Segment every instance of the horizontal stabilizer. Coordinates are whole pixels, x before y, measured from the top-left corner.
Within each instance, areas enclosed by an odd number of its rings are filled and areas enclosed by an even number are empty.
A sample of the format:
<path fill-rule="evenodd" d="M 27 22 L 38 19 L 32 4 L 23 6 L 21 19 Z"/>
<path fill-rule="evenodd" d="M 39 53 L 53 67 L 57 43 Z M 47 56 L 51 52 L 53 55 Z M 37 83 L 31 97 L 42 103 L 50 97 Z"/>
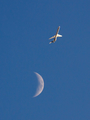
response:
<path fill-rule="evenodd" d="M 49 42 L 50 45 L 52 42 Z"/>

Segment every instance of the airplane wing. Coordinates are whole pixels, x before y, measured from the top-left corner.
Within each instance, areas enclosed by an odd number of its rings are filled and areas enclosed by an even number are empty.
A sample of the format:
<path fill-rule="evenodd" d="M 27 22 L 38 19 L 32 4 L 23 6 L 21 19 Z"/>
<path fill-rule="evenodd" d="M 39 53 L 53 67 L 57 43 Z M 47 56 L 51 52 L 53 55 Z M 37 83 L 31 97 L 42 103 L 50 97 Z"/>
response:
<path fill-rule="evenodd" d="M 54 37 L 48 38 L 50 39 L 55 38 L 55 42 L 56 41 L 56 37 L 59 31 L 60 27 L 60 25 L 57 30 L 56 35 L 52 36 Z"/>
<path fill-rule="evenodd" d="M 60 25 L 57 30 L 56 35 L 58 34 L 60 27 Z"/>
<path fill-rule="evenodd" d="M 55 34 L 53 37 L 49 38 L 50 39 L 55 38 Z"/>

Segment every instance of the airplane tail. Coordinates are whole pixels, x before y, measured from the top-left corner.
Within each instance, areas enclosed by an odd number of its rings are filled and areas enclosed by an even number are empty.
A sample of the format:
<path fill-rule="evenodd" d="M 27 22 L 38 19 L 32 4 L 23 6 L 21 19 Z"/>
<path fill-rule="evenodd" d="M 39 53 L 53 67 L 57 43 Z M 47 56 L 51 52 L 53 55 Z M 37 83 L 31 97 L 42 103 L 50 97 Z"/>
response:
<path fill-rule="evenodd" d="M 50 42 L 48 43 L 50 44 L 54 42 L 52 41 Z"/>

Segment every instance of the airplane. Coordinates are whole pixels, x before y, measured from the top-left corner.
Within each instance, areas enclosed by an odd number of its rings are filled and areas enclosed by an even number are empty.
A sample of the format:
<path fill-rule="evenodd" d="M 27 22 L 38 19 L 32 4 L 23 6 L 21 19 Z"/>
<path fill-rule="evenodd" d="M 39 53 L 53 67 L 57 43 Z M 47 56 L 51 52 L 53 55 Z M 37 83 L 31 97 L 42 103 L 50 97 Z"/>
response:
<path fill-rule="evenodd" d="M 54 38 L 53 41 L 49 42 L 49 44 L 54 43 L 55 43 L 55 42 L 57 39 L 57 37 L 62 37 L 62 35 L 58 34 L 60 27 L 61 26 L 59 26 L 56 33 L 53 37 L 49 38 L 50 39 Z"/>

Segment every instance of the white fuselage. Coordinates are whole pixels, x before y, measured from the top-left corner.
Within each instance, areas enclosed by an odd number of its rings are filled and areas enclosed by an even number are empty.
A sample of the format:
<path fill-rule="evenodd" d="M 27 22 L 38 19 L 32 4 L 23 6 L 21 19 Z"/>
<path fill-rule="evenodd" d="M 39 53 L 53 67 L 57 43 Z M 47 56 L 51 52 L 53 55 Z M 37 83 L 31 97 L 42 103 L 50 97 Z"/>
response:
<path fill-rule="evenodd" d="M 50 39 L 54 38 L 53 41 L 52 41 L 48 44 L 53 43 L 57 40 L 57 37 L 62 37 L 62 35 L 58 34 L 60 27 L 60 25 L 57 30 L 56 35 L 52 36 L 54 37 L 48 38 Z"/>

